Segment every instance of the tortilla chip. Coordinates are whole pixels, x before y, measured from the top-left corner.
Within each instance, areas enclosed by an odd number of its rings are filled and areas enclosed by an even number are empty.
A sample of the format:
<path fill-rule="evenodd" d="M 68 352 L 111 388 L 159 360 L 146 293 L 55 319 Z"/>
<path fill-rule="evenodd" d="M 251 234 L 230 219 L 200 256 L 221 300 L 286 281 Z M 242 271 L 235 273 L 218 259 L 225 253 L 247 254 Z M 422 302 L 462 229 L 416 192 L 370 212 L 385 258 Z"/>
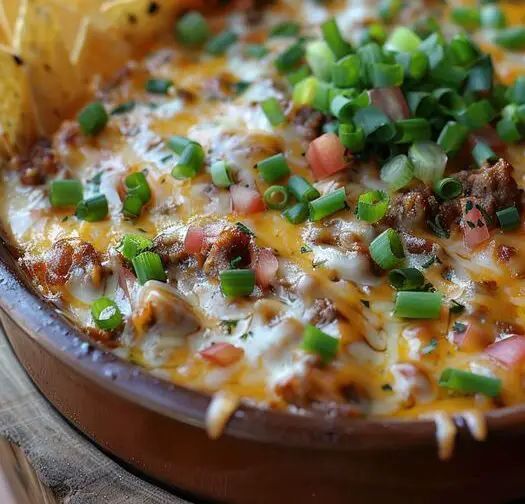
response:
<path fill-rule="evenodd" d="M 26 64 L 26 69 L 33 94 L 37 115 L 37 121 L 43 134 L 51 134 L 58 126 L 62 119 L 70 115 L 74 107 L 82 99 L 84 91 L 81 87 L 77 73 L 70 61 L 69 54 L 60 33 L 60 25 L 54 14 L 53 10 L 45 0 L 23 0 L 21 4 L 20 17 L 16 25 L 13 44 L 16 53 L 20 55 Z"/>
<path fill-rule="evenodd" d="M 103 30 L 90 18 L 84 18 L 79 28 L 74 46 L 71 55 L 71 61 L 77 70 L 83 86 L 87 89 L 92 81 L 94 74 L 93 69 L 97 68 L 95 73 L 103 78 L 107 78 L 115 74 L 116 70 L 125 64 L 131 56 L 130 47 L 129 45 L 115 36 L 110 32 Z M 103 59 L 99 56 L 103 54 Z"/>
<path fill-rule="evenodd" d="M 15 29 L 15 24 L 18 16 L 20 4 L 19 0 L 0 0 L 0 39 L 3 39 L 5 44 L 9 46 L 11 45 L 13 36 Z"/>
<path fill-rule="evenodd" d="M 166 33 L 171 29 L 177 13 L 181 8 L 181 4 L 186 5 L 191 2 L 183 2 L 175 0 L 114 0 L 104 2 L 100 9 L 100 22 L 107 23 L 118 37 L 135 46 L 151 40 L 160 33 Z"/>
<path fill-rule="evenodd" d="M 30 87 L 28 81 L 24 62 L 12 52 L 9 48 L 0 46 L 0 67 L 2 71 L 2 77 L 0 81 L 0 124 L 0 155 L 9 156 L 28 147 L 35 137 L 34 120 Z"/>

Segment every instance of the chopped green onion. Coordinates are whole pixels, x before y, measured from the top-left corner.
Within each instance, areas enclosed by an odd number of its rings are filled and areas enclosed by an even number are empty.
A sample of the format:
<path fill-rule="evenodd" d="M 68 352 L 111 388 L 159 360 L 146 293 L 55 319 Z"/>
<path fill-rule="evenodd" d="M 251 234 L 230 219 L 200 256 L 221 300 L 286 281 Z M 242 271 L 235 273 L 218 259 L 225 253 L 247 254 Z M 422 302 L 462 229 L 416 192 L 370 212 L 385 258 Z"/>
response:
<path fill-rule="evenodd" d="M 432 95 L 436 100 L 438 104 L 444 112 L 448 113 L 457 111 L 461 110 L 464 106 L 464 101 L 462 97 L 454 90 L 449 88 L 438 88 L 432 92 Z"/>
<path fill-rule="evenodd" d="M 257 167 L 264 181 L 270 184 L 272 184 L 280 179 L 290 175 L 290 170 L 283 154 L 280 153 L 258 162 Z"/>
<path fill-rule="evenodd" d="M 467 67 L 473 64 L 478 58 L 480 54 L 478 49 L 467 35 L 463 34 L 458 34 L 452 38 L 448 46 L 450 56 L 452 57 L 454 63 L 464 67 Z"/>
<path fill-rule="evenodd" d="M 294 86 L 305 79 L 311 75 L 310 68 L 306 64 L 301 66 L 296 70 L 289 72 L 286 77 L 289 83 Z"/>
<path fill-rule="evenodd" d="M 178 41 L 184 45 L 189 46 L 198 46 L 203 44 L 209 37 L 209 28 L 206 20 L 198 11 L 190 11 L 181 17 L 177 22 L 175 26 L 175 34 Z"/>
<path fill-rule="evenodd" d="M 351 52 L 351 47 L 349 43 L 344 40 L 334 18 L 332 18 L 321 24 L 321 29 L 324 39 L 337 59 L 343 58 Z"/>
<path fill-rule="evenodd" d="M 255 286 L 255 272 L 250 269 L 233 269 L 221 271 L 219 275 L 221 288 L 224 295 L 231 298 L 250 295 L 253 291 Z"/>
<path fill-rule="evenodd" d="M 106 297 L 101 297 L 92 303 L 91 308 L 91 314 L 96 325 L 99 329 L 111 331 L 118 328 L 123 322 L 123 317 L 116 303 L 112 300 Z"/>
<path fill-rule="evenodd" d="M 316 327 L 310 324 L 305 327 L 303 334 L 303 338 L 301 348 L 305 351 L 319 356 L 324 363 L 328 363 L 336 357 L 339 346 L 339 340 L 325 333 Z"/>
<path fill-rule="evenodd" d="M 122 239 L 117 249 L 124 258 L 130 261 L 136 256 L 141 253 L 151 248 L 153 243 L 150 239 L 142 235 L 136 234 L 126 234 Z"/>
<path fill-rule="evenodd" d="M 333 115 L 342 121 L 348 121 L 352 118 L 353 112 L 353 101 L 342 95 L 335 96 L 330 105 L 330 110 Z"/>
<path fill-rule="evenodd" d="M 95 222 L 103 220 L 108 214 L 108 202 L 106 196 L 102 194 L 100 194 L 79 202 L 76 209 L 76 218 L 89 222 Z"/>
<path fill-rule="evenodd" d="M 166 273 L 165 273 L 161 258 L 157 253 L 146 251 L 140 253 L 132 259 L 132 263 L 139 282 L 142 285 L 151 280 L 155 280 L 163 282 L 166 282 Z"/>
<path fill-rule="evenodd" d="M 137 103 L 133 100 L 129 101 L 121 104 L 114 107 L 110 113 L 112 115 L 118 115 L 126 113 L 131 111 L 135 108 L 136 104 Z"/>
<path fill-rule="evenodd" d="M 384 46 L 385 50 L 400 52 L 405 52 L 410 53 L 418 49 L 421 43 L 421 38 L 408 28 L 400 25 L 399 27 L 395 28 L 386 42 Z"/>
<path fill-rule="evenodd" d="M 411 118 L 402 120 L 395 122 L 396 130 L 396 135 L 394 138 L 394 142 L 399 144 L 406 143 L 410 143 L 417 141 L 428 140 L 431 136 L 431 127 L 429 121 L 423 118 Z"/>
<path fill-rule="evenodd" d="M 384 217 L 388 209 L 389 195 L 382 191 L 370 191 L 360 195 L 358 199 L 357 212 L 358 218 L 367 222 L 372 223 L 378 222 L 380 220 Z"/>
<path fill-rule="evenodd" d="M 469 132 L 468 127 L 450 120 L 441 131 L 437 141 L 447 155 L 452 156 L 456 155 L 461 148 L 468 137 Z"/>
<path fill-rule="evenodd" d="M 496 127 L 498 135 L 504 142 L 509 143 L 514 143 L 519 141 L 522 139 L 523 135 L 518 126 L 516 122 L 510 118 L 503 117 L 497 124 Z"/>
<path fill-rule="evenodd" d="M 277 69 L 280 73 L 286 73 L 290 71 L 296 67 L 300 63 L 304 56 L 305 52 L 302 42 L 296 42 L 296 43 L 287 48 L 285 51 L 278 55 L 275 61 L 275 65 Z"/>
<path fill-rule="evenodd" d="M 379 15 L 383 20 L 388 22 L 393 20 L 393 19 L 400 11 L 402 7 L 402 0 L 382 0 L 379 6 Z"/>
<path fill-rule="evenodd" d="M 303 177 L 297 175 L 293 175 L 289 178 L 288 185 L 288 189 L 297 200 L 301 202 L 308 202 L 316 199 L 320 197 L 320 192 Z"/>
<path fill-rule="evenodd" d="M 50 185 L 49 196 L 51 205 L 55 208 L 62 208 L 76 206 L 83 198 L 83 186 L 79 180 L 69 179 L 64 179 L 62 180 L 58 180 L 52 181 Z"/>
<path fill-rule="evenodd" d="M 373 41 L 382 44 L 384 43 L 387 37 L 387 33 L 385 28 L 382 24 L 378 23 L 369 24 L 363 33 L 359 44 L 364 44 Z"/>
<path fill-rule="evenodd" d="M 359 56 L 352 54 L 344 57 L 332 65 L 332 79 L 335 86 L 342 88 L 346 88 L 355 86 L 359 83 L 361 70 L 360 67 L 361 65 Z"/>
<path fill-rule="evenodd" d="M 415 80 L 421 80 L 426 74 L 428 72 L 429 66 L 428 58 L 425 53 L 419 50 L 416 50 L 410 53 L 402 52 L 397 53 L 394 55 L 396 62 L 402 66 L 405 76 Z"/>
<path fill-rule="evenodd" d="M 257 59 L 261 59 L 269 53 L 269 50 L 264 45 L 260 44 L 248 44 L 245 48 L 244 52 L 247 56 L 252 57 Z"/>
<path fill-rule="evenodd" d="M 458 392 L 470 394 L 480 393 L 492 397 L 498 397 L 501 393 L 502 383 L 500 379 L 477 374 L 453 368 L 447 368 L 442 373 L 439 379 L 439 386 Z"/>
<path fill-rule="evenodd" d="M 469 69 L 469 73 L 466 88 L 467 91 L 480 92 L 489 92 L 493 86 L 493 67 L 491 58 L 487 55 L 479 60 L 477 64 Z"/>
<path fill-rule="evenodd" d="M 406 95 L 406 99 L 410 109 L 413 115 L 420 117 L 425 117 L 427 118 L 431 116 L 435 110 L 437 102 L 433 95 L 427 92 L 408 92 Z"/>
<path fill-rule="evenodd" d="M 272 126 L 277 126 L 281 124 L 285 121 L 285 117 L 282 111 L 281 106 L 278 100 L 274 97 L 270 97 L 260 103 L 262 109 L 268 120 Z"/>
<path fill-rule="evenodd" d="M 499 6 L 493 4 L 489 4 L 482 7 L 480 17 L 481 15 L 481 25 L 485 28 L 492 28 L 494 29 L 505 28 L 506 24 L 506 19 L 505 15 Z"/>
<path fill-rule="evenodd" d="M 143 208 L 144 204 L 139 196 L 135 195 L 129 195 L 125 197 L 123 204 L 123 211 L 126 216 L 132 218 L 139 217 Z"/>
<path fill-rule="evenodd" d="M 370 254 L 372 258 L 382 269 L 387 270 L 395 268 L 399 266 L 403 262 L 405 255 L 399 235 L 394 229 L 388 228 L 371 242 L 369 249 Z"/>
<path fill-rule="evenodd" d="M 397 290 L 404 291 L 409 291 L 418 289 L 423 286 L 425 279 L 423 274 L 416 268 L 401 268 L 399 269 L 394 269 L 389 272 L 388 276 L 390 284 Z"/>
<path fill-rule="evenodd" d="M 197 175 L 204 163 L 205 157 L 204 151 L 201 145 L 195 142 L 190 142 L 183 150 L 178 162 L 173 169 L 171 173 L 174 178 L 181 179 L 191 178 Z"/>
<path fill-rule="evenodd" d="M 486 162 L 490 162 L 497 161 L 498 157 L 496 153 L 491 149 L 489 145 L 482 141 L 478 140 L 475 146 L 472 151 L 472 156 L 476 163 L 478 167 L 482 167 Z"/>
<path fill-rule="evenodd" d="M 516 79 L 514 84 L 509 91 L 509 97 L 511 102 L 518 104 L 525 104 L 525 76 L 521 76 Z"/>
<path fill-rule="evenodd" d="M 451 64 L 449 60 L 444 60 L 430 70 L 430 78 L 434 81 L 436 85 L 446 86 L 455 89 L 459 89 L 463 84 L 463 83 L 468 76 L 467 70 L 460 66 Z"/>
<path fill-rule="evenodd" d="M 133 195 L 139 197 L 143 204 L 145 204 L 149 202 L 151 198 L 151 191 L 149 185 L 143 172 L 135 172 L 135 173 L 128 175 L 125 179 L 124 183 L 127 190 L 128 195 Z"/>
<path fill-rule="evenodd" d="M 496 214 L 499 222 L 502 229 L 507 230 L 512 230 L 518 228 L 520 224 L 520 214 L 515 206 L 511 206 L 502 210 L 497 211 Z"/>
<path fill-rule="evenodd" d="M 331 81 L 332 67 L 335 63 L 336 59 L 326 42 L 319 40 L 314 40 L 316 41 L 309 42 L 306 47 L 306 60 L 312 71 L 315 76 L 324 81 Z"/>
<path fill-rule="evenodd" d="M 229 165 L 224 160 L 220 160 L 213 163 L 210 168 L 212 180 L 213 184 L 218 187 L 222 188 L 226 188 L 233 184 L 231 177 Z"/>
<path fill-rule="evenodd" d="M 412 179 L 414 175 L 414 167 L 406 155 L 401 154 L 392 158 L 384 164 L 381 169 L 380 176 L 381 180 L 389 184 L 391 190 L 396 191 L 406 186 Z"/>
<path fill-rule="evenodd" d="M 494 109 L 489 101 L 484 99 L 471 103 L 465 110 L 461 111 L 457 114 L 457 121 L 467 126 L 470 130 L 478 129 L 484 126 L 494 119 L 495 115 L 496 115 Z"/>
<path fill-rule="evenodd" d="M 288 189 L 284 186 L 277 185 L 273 185 L 268 188 L 264 193 L 263 198 L 265 203 L 268 208 L 276 210 L 280 210 L 284 209 L 287 205 L 289 200 L 289 196 Z"/>
<path fill-rule="evenodd" d="M 169 90 L 173 87 L 173 81 L 169 79 L 152 78 L 147 81 L 145 85 L 146 91 L 153 94 L 167 94 Z"/>
<path fill-rule="evenodd" d="M 213 55 L 221 55 L 225 53 L 228 48 L 234 44 L 238 40 L 238 36 L 235 32 L 227 30 L 217 35 L 210 40 L 209 41 L 206 46 L 206 51 Z"/>
<path fill-rule="evenodd" d="M 391 122 L 389 118 L 380 110 L 376 107 L 372 106 L 367 106 L 367 107 L 357 110 L 354 117 L 354 122 L 357 127 L 361 127 L 363 130 L 366 137 L 370 135 Z"/>
<path fill-rule="evenodd" d="M 447 177 L 440 180 L 434 183 L 434 191 L 441 199 L 446 200 L 450 200 L 456 198 L 462 194 L 463 188 L 461 182 L 456 178 L 451 177 Z"/>
<path fill-rule="evenodd" d="M 101 132 L 105 127 L 108 121 L 109 117 L 102 103 L 98 101 L 97 102 L 93 102 L 85 106 L 80 112 L 78 116 L 78 123 L 83 134 L 89 136 L 94 136 Z"/>
<path fill-rule="evenodd" d="M 403 67 L 398 64 L 377 63 L 371 67 L 370 78 L 374 88 L 401 86 L 404 79 L 404 74 Z"/>
<path fill-rule="evenodd" d="M 521 26 L 515 26 L 498 31 L 494 37 L 494 41 L 499 45 L 507 49 L 514 50 L 519 50 L 525 48 L 525 27 Z"/>
<path fill-rule="evenodd" d="M 453 22 L 467 29 L 475 29 L 479 27 L 481 22 L 479 10 L 473 7 L 454 7 L 451 12 L 451 18 Z"/>
<path fill-rule="evenodd" d="M 297 22 L 289 21 L 284 21 L 277 24 L 270 29 L 269 33 L 269 37 L 293 37 L 298 35 L 300 31 L 300 26 Z"/>
<path fill-rule="evenodd" d="M 435 292 L 424 292 L 418 291 L 414 292 L 408 291 L 399 291 L 396 296 L 394 311 L 394 315 L 400 318 L 431 319 L 440 319 L 442 301 L 442 294 Z"/>
<path fill-rule="evenodd" d="M 363 150 L 365 146 L 365 135 L 364 131 L 361 127 L 355 128 L 352 124 L 344 123 L 339 124 L 339 137 L 342 144 L 352 152 L 358 152 Z"/>
<path fill-rule="evenodd" d="M 414 176 L 424 182 L 428 184 L 432 183 L 442 178 L 448 159 L 447 155 L 441 146 L 433 142 L 427 141 L 423 142 L 416 142 L 409 148 L 408 156 L 414 168 Z"/>
<path fill-rule="evenodd" d="M 166 143 L 167 147 L 176 153 L 176 154 L 181 155 L 184 149 L 193 141 L 185 137 L 176 135 L 169 138 Z"/>
<path fill-rule="evenodd" d="M 338 211 L 346 207 L 346 194 L 344 188 L 340 188 L 314 200 L 309 203 L 309 215 L 311 221 L 319 221 L 325 217 L 333 214 Z"/>
<path fill-rule="evenodd" d="M 290 223 L 294 224 L 298 224 L 302 223 L 308 219 L 309 213 L 309 208 L 307 203 L 299 202 L 285 210 L 282 214 Z"/>

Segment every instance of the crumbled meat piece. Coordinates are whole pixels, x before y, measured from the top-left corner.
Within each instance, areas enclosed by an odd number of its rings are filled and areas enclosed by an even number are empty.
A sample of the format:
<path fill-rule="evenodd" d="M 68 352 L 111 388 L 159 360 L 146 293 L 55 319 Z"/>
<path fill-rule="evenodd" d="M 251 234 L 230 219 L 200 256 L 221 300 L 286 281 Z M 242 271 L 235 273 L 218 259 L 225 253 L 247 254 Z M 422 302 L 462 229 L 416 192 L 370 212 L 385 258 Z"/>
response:
<path fill-rule="evenodd" d="M 517 252 L 515 248 L 511 246 L 501 245 L 500 244 L 497 248 L 497 254 L 498 260 L 505 262 L 508 262 L 512 257 L 516 256 Z"/>
<path fill-rule="evenodd" d="M 336 371 L 329 369 L 321 369 L 317 367 L 310 367 L 303 376 L 296 375 L 277 385 L 276 392 L 285 402 L 303 408 L 330 410 L 343 415 L 357 416 L 363 414 L 367 406 L 368 400 L 366 391 L 355 383 L 341 382 Z"/>
<path fill-rule="evenodd" d="M 309 323 L 316 326 L 320 326 L 328 324 L 334 320 L 337 315 L 337 311 L 335 306 L 333 302 L 326 298 L 321 298 L 315 300 L 311 307 L 307 310 L 306 315 Z"/>
<path fill-rule="evenodd" d="M 418 254 L 429 254 L 433 252 L 436 245 L 435 243 L 431 241 L 424 238 L 415 236 L 408 233 L 403 233 L 404 242 L 406 249 L 409 253 Z"/>
<path fill-rule="evenodd" d="M 65 284 L 73 274 L 89 275 L 92 281 L 95 285 L 99 285 L 103 277 L 103 269 L 101 265 L 101 259 L 99 254 L 90 243 L 77 238 L 68 238 L 57 241 L 45 255 L 43 261 L 26 261 L 27 267 L 40 282 L 48 286 L 60 286 Z"/>
<path fill-rule="evenodd" d="M 306 141 L 311 141 L 320 136 L 322 132 L 322 128 L 326 119 L 322 113 L 307 106 L 303 106 L 295 113 L 294 122 L 300 135 L 304 137 Z"/>
<path fill-rule="evenodd" d="M 236 266 L 240 268 L 245 267 L 251 263 L 251 250 L 254 246 L 252 237 L 237 227 L 228 227 L 219 234 L 216 240 L 212 245 L 210 249 L 203 267 L 204 273 L 214 275 L 225 269 L 229 269 L 231 261 L 236 260 Z"/>
<path fill-rule="evenodd" d="M 176 264 L 186 259 L 188 255 L 184 250 L 184 240 L 181 240 L 177 234 L 167 233 L 161 233 L 153 239 L 153 250 L 160 255 L 164 264 Z"/>
<path fill-rule="evenodd" d="M 39 185 L 45 183 L 46 176 L 57 173 L 58 169 L 58 162 L 53 149 L 49 140 L 45 139 L 39 139 L 31 149 L 27 155 L 14 157 L 11 162 L 11 166 L 20 173 L 20 177 L 22 184 L 30 186 Z"/>
<path fill-rule="evenodd" d="M 494 220 L 496 216 L 496 211 L 500 210 L 509 206 L 514 205 L 519 209 L 521 208 L 521 197 L 522 193 L 512 175 L 513 169 L 512 165 L 501 158 L 498 162 L 491 166 L 486 165 L 479 170 L 471 171 L 469 170 L 460 172 L 454 175 L 462 182 L 466 196 L 472 196 L 476 197 L 486 213 Z"/>
<path fill-rule="evenodd" d="M 405 192 L 394 194 L 391 201 L 388 212 L 384 220 L 386 224 L 397 229 L 404 230 L 411 230 L 417 227 L 423 227 L 430 215 L 437 213 L 438 207 L 438 203 L 430 188 L 424 185 L 420 185 Z"/>

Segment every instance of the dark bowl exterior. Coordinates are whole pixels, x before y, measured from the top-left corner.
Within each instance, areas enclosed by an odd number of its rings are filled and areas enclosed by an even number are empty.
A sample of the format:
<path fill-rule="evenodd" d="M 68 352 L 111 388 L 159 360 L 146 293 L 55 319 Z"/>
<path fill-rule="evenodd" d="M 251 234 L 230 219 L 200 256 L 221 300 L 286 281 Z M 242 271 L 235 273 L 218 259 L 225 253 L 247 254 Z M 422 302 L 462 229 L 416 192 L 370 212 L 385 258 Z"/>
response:
<path fill-rule="evenodd" d="M 210 440 L 202 427 L 210 397 L 157 379 L 138 368 L 91 344 L 50 305 L 35 294 L 6 246 L 0 246 L 0 317 L 16 355 L 38 388 L 67 419 L 109 454 L 168 487 L 185 491 L 200 498 L 229 503 L 308 503 L 413 502 L 458 502 L 473 498 L 478 502 L 501 502 L 525 496 L 525 449 L 525 411 L 523 407 L 498 411 L 489 415 L 489 438 L 484 442 L 475 442 L 461 425 L 454 457 L 445 463 L 438 460 L 433 422 L 425 421 L 411 422 L 345 419 L 267 411 L 244 405 L 237 411 L 218 440 Z"/>

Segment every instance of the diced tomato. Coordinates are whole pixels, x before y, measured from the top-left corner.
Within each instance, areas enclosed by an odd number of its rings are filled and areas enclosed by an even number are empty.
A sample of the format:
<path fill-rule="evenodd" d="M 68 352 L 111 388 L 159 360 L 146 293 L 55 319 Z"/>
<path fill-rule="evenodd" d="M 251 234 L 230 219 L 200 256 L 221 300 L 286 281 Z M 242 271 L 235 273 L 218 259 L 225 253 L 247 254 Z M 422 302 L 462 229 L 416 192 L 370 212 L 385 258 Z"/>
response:
<path fill-rule="evenodd" d="M 347 165 L 345 158 L 345 149 L 337 135 L 333 133 L 326 133 L 311 142 L 308 148 L 306 156 L 308 162 L 316 179 L 319 180 L 327 177 L 335 173 L 344 169 Z"/>
<path fill-rule="evenodd" d="M 190 226 L 187 231 L 184 242 L 184 251 L 190 254 L 197 254 L 201 252 L 204 240 L 204 228 L 198 227 Z"/>
<path fill-rule="evenodd" d="M 485 353 L 502 364 L 510 368 L 517 367 L 525 361 L 525 336 L 517 335 L 511 335 L 487 347 Z"/>
<path fill-rule="evenodd" d="M 371 104 L 379 109 L 388 117 L 393 121 L 396 121 L 409 118 L 410 116 L 410 110 L 405 98 L 400 88 L 398 87 L 375 88 L 368 92 Z"/>
<path fill-rule="evenodd" d="M 259 286 L 263 288 L 267 288 L 275 278 L 279 266 L 278 261 L 273 252 L 270 248 L 263 248 L 258 250 L 254 261 L 252 261 L 252 267 L 255 269 L 256 281 Z"/>
<path fill-rule="evenodd" d="M 230 186 L 230 192 L 232 199 L 234 211 L 241 214 L 250 214 L 265 211 L 265 206 L 263 200 L 259 192 L 255 189 L 243 186 L 238 184 Z"/>
<path fill-rule="evenodd" d="M 476 206 L 475 200 L 470 198 L 465 198 L 462 205 L 463 211 L 461 225 L 463 229 L 465 245 L 472 249 L 488 240 L 491 237 L 484 217 L 481 211 Z"/>
<path fill-rule="evenodd" d="M 228 343 L 217 343 L 198 353 L 206 360 L 221 367 L 227 367 L 239 361 L 244 356 L 244 350 Z"/>

